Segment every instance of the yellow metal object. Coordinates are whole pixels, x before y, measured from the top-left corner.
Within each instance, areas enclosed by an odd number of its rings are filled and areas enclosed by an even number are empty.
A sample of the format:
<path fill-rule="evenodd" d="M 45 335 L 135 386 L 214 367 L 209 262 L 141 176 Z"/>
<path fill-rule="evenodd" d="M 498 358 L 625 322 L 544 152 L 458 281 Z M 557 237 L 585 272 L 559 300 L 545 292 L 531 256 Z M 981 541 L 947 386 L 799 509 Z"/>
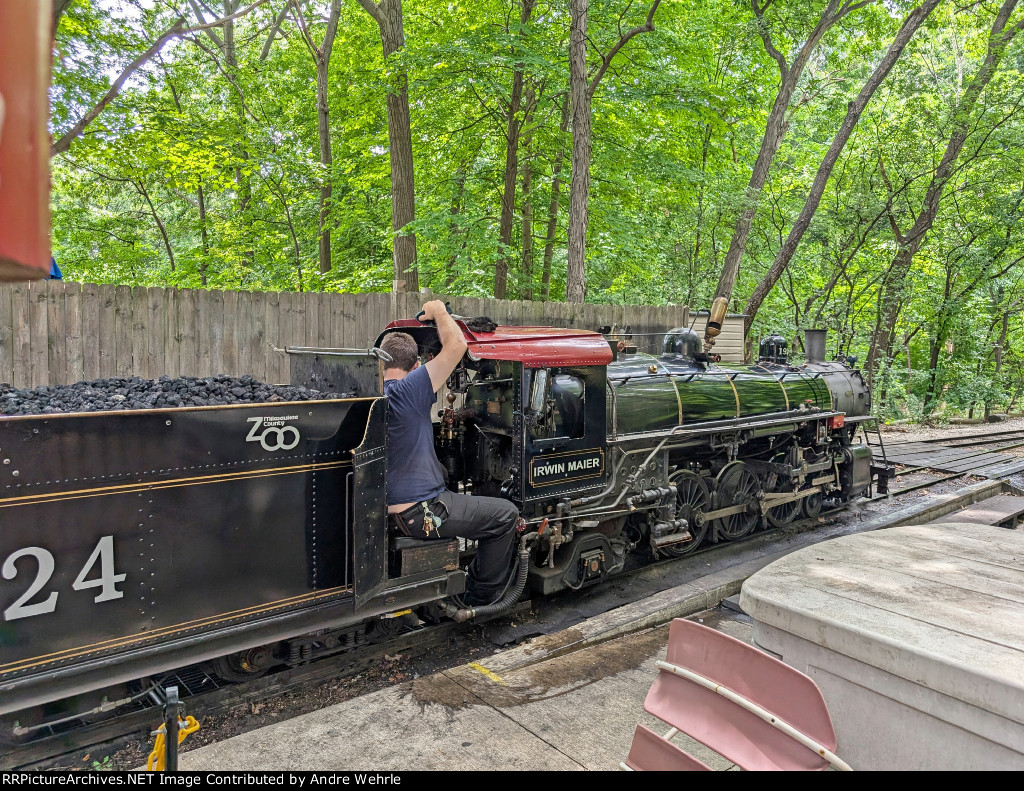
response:
<path fill-rule="evenodd" d="M 715 343 L 715 338 L 721 333 L 722 325 L 726 317 L 728 306 L 728 300 L 724 297 L 719 297 L 713 301 L 709 317 L 705 330 L 704 341 L 704 351 L 708 353 Z"/>
<path fill-rule="evenodd" d="M 726 378 L 730 385 L 733 391 L 736 405 L 736 417 L 738 418 L 742 416 L 741 411 L 741 405 L 737 390 L 734 383 L 733 384 L 732 378 L 727 376 Z"/>
<path fill-rule="evenodd" d="M 157 731 L 153 751 L 148 755 L 147 766 L 147 771 L 165 771 L 166 737 L 165 725 L 162 724 Z M 178 744 L 180 745 L 186 737 L 200 728 L 200 723 L 190 714 L 184 721 L 179 717 Z"/>

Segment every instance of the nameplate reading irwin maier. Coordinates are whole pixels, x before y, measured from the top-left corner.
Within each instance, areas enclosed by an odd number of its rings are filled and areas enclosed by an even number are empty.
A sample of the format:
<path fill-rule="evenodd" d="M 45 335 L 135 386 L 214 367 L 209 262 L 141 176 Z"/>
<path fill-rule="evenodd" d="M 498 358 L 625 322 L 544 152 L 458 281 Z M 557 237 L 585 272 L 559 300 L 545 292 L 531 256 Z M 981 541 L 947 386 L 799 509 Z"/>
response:
<path fill-rule="evenodd" d="M 530 486 L 543 487 L 600 478 L 604 475 L 604 452 L 600 449 L 594 450 L 575 451 L 538 455 L 531 459 L 528 470 Z"/>

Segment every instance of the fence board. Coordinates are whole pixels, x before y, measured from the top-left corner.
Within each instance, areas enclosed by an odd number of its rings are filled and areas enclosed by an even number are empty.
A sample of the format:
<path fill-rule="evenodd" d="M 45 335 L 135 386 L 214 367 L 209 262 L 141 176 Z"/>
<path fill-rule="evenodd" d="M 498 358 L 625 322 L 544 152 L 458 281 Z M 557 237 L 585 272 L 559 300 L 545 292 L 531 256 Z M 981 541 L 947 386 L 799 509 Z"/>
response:
<path fill-rule="evenodd" d="M 167 329 L 164 294 L 165 289 L 159 287 L 147 288 L 147 331 L 146 335 L 148 348 L 146 350 L 148 377 L 154 379 L 166 374 L 164 355 L 164 348 Z"/>
<path fill-rule="evenodd" d="M 197 292 L 193 290 L 181 290 L 178 295 L 177 305 L 178 323 L 178 347 L 177 351 L 179 375 L 197 376 L 198 372 L 196 351 L 197 347 L 198 323 L 196 298 Z"/>
<path fill-rule="evenodd" d="M 662 333 L 673 327 L 687 325 L 689 316 L 686 306 L 613 306 L 501 300 L 416 293 L 335 294 L 276 292 L 235 292 L 81 284 L 59 281 L 41 281 L 0 286 L 0 380 L 21 387 L 121 376 L 174 376 L 249 375 L 274 383 L 288 382 L 288 358 L 278 350 L 288 346 L 370 347 L 389 321 L 414 317 L 429 298 L 450 301 L 455 312 L 464 316 L 488 316 L 497 323 L 594 330 L 603 325 L 631 326 L 642 351 L 660 351 Z M 715 350 L 734 362 L 742 352 L 742 317 L 729 316 Z M 703 322 L 698 317 L 696 330 L 703 333 Z"/>
<path fill-rule="evenodd" d="M 264 352 L 267 366 L 266 381 L 273 384 L 287 382 L 287 373 L 285 356 L 274 349 L 281 347 L 280 339 L 281 297 L 280 292 L 267 292 L 265 303 L 265 337 Z"/>
<path fill-rule="evenodd" d="M 288 294 L 288 313 L 289 317 L 288 336 L 288 345 L 295 346 L 309 346 L 305 341 L 305 297 L 304 293 Z"/>
<path fill-rule="evenodd" d="M 263 292 L 250 292 L 249 297 L 249 307 L 250 315 L 248 340 L 242 347 L 247 347 L 250 357 L 250 365 L 244 370 L 260 381 L 268 381 L 266 333 L 266 302 L 267 294 Z"/>
<path fill-rule="evenodd" d="M 223 293 L 216 291 L 204 291 L 200 301 L 200 308 L 201 316 L 199 326 L 203 329 L 204 336 L 199 347 L 205 376 L 215 376 L 223 373 L 224 315 L 224 306 Z"/>
<path fill-rule="evenodd" d="M 318 346 L 319 327 L 318 294 L 311 292 L 304 293 L 305 328 L 302 345 L 312 347 Z"/>
<path fill-rule="evenodd" d="M 206 322 L 206 316 L 211 308 L 209 292 L 205 290 L 195 291 L 196 302 L 195 317 L 196 371 L 198 377 L 206 377 L 212 374 L 211 351 L 212 344 L 211 337 L 211 328 Z"/>
<path fill-rule="evenodd" d="M 27 387 L 31 385 L 31 337 L 30 333 L 31 303 L 30 282 L 16 283 L 12 289 L 12 326 L 16 332 L 13 342 L 14 357 L 12 365 L 12 384 L 17 387 Z"/>
<path fill-rule="evenodd" d="M 337 348 L 341 348 L 345 346 L 344 340 L 345 334 L 344 299 L 341 294 L 331 293 L 323 295 L 327 309 L 327 323 L 329 329 L 330 346 Z"/>
<path fill-rule="evenodd" d="M 288 345 L 295 346 L 309 346 L 306 342 L 305 331 L 306 324 L 305 317 L 306 306 L 304 293 L 294 293 L 288 295 L 288 313 L 289 317 L 288 336 Z"/>
<path fill-rule="evenodd" d="M 99 323 L 101 312 L 108 312 L 112 317 L 112 288 L 110 304 L 105 311 L 102 306 L 103 299 L 101 295 L 100 287 L 95 284 L 83 284 L 81 290 L 79 312 L 81 324 L 81 334 L 83 350 L 82 371 L 82 379 L 86 381 L 96 380 L 101 377 L 101 361 L 104 350 L 100 344 Z"/>
<path fill-rule="evenodd" d="M 222 364 L 222 373 L 232 376 L 239 376 L 239 352 L 238 347 L 240 339 L 239 334 L 239 292 L 225 290 L 222 294 L 223 304 L 222 311 L 225 318 L 223 325 Z"/>
<path fill-rule="evenodd" d="M 252 306 L 251 293 L 247 291 L 239 291 L 236 298 L 237 302 L 235 314 L 237 318 L 235 324 L 237 357 L 234 375 L 239 376 L 245 374 L 251 375 L 253 371 L 252 352 Z"/>
<path fill-rule="evenodd" d="M 181 375 L 179 350 L 181 343 L 179 305 L 182 299 L 182 291 L 171 288 L 165 288 L 165 294 L 167 301 L 164 307 L 165 317 L 165 331 L 163 351 L 164 368 L 163 374 L 174 378 Z"/>
<path fill-rule="evenodd" d="M 13 372 L 15 355 L 15 328 L 12 303 L 12 297 L 13 287 L 8 284 L 0 284 L 0 383 L 12 384 L 14 380 Z"/>
<path fill-rule="evenodd" d="M 66 379 L 68 383 L 75 383 L 84 380 L 84 355 L 82 309 L 82 284 L 67 281 L 64 285 L 65 330 L 65 353 Z"/>
<path fill-rule="evenodd" d="M 43 280 L 38 282 L 45 296 L 47 319 L 47 366 L 49 375 L 44 377 L 42 384 L 68 384 L 66 365 L 66 320 L 64 298 L 64 282 L 52 280 Z"/>
<path fill-rule="evenodd" d="M 381 330 L 392 320 L 391 307 L 391 295 L 376 293 L 371 295 L 368 305 L 369 309 L 366 315 L 358 324 L 356 331 L 358 341 L 357 346 L 361 348 L 368 348 L 372 347 Z"/>
<path fill-rule="evenodd" d="M 149 356 L 148 351 L 149 341 L 148 324 L 149 312 L 148 308 L 149 302 L 148 288 L 143 287 L 133 287 L 131 291 L 131 301 L 130 305 L 132 330 L 132 353 L 134 364 L 134 374 L 143 378 L 149 378 Z"/>
<path fill-rule="evenodd" d="M 316 296 L 318 319 L 318 329 L 316 345 L 322 348 L 327 348 L 339 346 L 333 339 L 329 300 L 331 295 L 329 294 L 317 294 Z"/>
<path fill-rule="evenodd" d="M 116 286 L 114 298 L 114 314 L 115 352 L 114 375 L 121 377 L 131 376 L 136 370 L 133 359 L 132 348 L 133 321 L 132 312 L 132 289 L 127 286 Z"/>
<path fill-rule="evenodd" d="M 47 281 L 32 281 L 29 287 L 30 295 L 30 317 L 29 334 L 31 338 L 30 355 L 30 367 L 31 373 L 30 384 L 32 388 L 49 384 L 49 347 Z"/>

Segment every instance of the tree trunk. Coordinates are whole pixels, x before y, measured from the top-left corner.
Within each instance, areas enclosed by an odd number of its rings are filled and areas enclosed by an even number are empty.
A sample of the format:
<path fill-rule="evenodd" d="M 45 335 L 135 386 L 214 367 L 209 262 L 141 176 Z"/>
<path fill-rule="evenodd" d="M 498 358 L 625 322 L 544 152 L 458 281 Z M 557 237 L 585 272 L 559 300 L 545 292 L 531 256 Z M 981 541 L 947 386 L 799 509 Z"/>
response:
<path fill-rule="evenodd" d="M 736 222 L 715 296 L 730 299 L 758 205 L 759 198 L 772 163 L 786 130 L 786 114 L 793 94 L 809 58 L 827 31 L 849 12 L 868 3 L 854 3 L 849 0 L 830 0 L 819 21 L 798 52 L 791 66 L 774 46 L 763 13 L 769 3 L 759 6 L 757 0 L 750 0 L 765 48 L 778 65 L 780 72 L 780 85 L 767 121 L 762 143 L 754 165 L 746 193 L 746 206 Z"/>
<path fill-rule="evenodd" d="M 921 25 L 941 0 L 927 0 L 908 15 L 889 48 L 868 79 L 854 101 L 849 104 L 848 111 L 819 167 L 804 205 L 795 223 L 777 254 L 768 272 L 755 289 L 745 308 L 745 334 L 749 332 L 761 305 L 791 260 L 816 211 L 835 165 L 859 119 L 874 93 L 887 76 L 899 58 L 903 50 Z"/>
<path fill-rule="evenodd" d="M 243 163 L 248 161 L 249 155 L 245 144 L 246 130 L 246 122 L 243 104 L 243 95 L 238 77 L 239 71 L 234 35 L 234 20 L 229 20 L 223 26 L 224 36 L 222 50 L 225 61 L 225 69 L 234 88 L 230 93 L 240 135 L 240 141 L 236 147 L 236 155 Z M 250 203 L 252 194 L 248 177 L 241 166 L 235 168 L 235 179 L 239 189 L 239 197 L 238 205 L 240 212 L 244 213 Z M 224 0 L 223 4 L 225 17 L 237 12 L 240 0 Z"/>
<path fill-rule="evenodd" d="M 223 41 L 220 45 L 224 60 L 224 68 L 233 89 L 229 91 L 231 105 L 234 112 L 237 126 L 237 136 L 233 149 L 236 161 L 240 163 L 235 169 L 235 181 L 237 186 L 236 217 L 240 225 L 240 237 L 242 241 L 242 256 L 249 268 L 255 264 L 255 241 L 253 237 L 252 218 L 248 212 L 252 199 L 252 189 L 249 176 L 246 171 L 249 158 L 244 98 L 240 78 L 240 72 L 234 34 L 234 19 L 228 19 L 223 26 Z M 229 17 L 239 10 L 240 0 L 223 0 L 224 16 Z"/>
<path fill-rule="evenodd" d="M 927 189 L 920 212 L 911 230 L 899 239 L 900 247 L 890 264 L 888 276 L 882 290 L 879 320 L 872 338 L 865 367 L 870 385 L 881 362 L 891 357 L 895 327 L 899 312 L 900 299 L 910 267 L 936 217 L 945 188 L 954 173 L 956 162 L 969 133 L 972 113 L 977 100 L 995 72 L 1007 46 L 1020 29 L 1021 23 L 1007 29 L 1008 19 L 1019 0 L 1004 0 L 991 28 L 986 57 L 973 79 L 961 96 L 954 111 L 952 130 L 946 149 Z"/>
<path fill-rule="evenodd" d="M 1003 310 L 1000 321 L 1001 325 L 999 337 L 993 345 L 994 370 L 992 380 L 998 384 L 1004 360 L 1004 351 L 1009 329 L 1009 318 L 1018 306 L 1020 302 L 1014 302 L 1010 307 Z M 992 399 L 986 398 L 984 407 L 986 419 L 992 411 Z M 1012 400 L 1006 411 L 1011 411 L 1013 406 Z"/>
<path fill-rule="evenodd" d="M 162 237 L 169 260 L 170 268 L 173 273 L 176 269 L 176 265 L 170 241 L 165 226 L 155 208 L 148 191 L 142 181 L 133 182 L 140 194 L 144 197 L 156 224 Z"/>
<path fill-rule="evenodd" d="M 923 403 L 922 412 L 927 416 L 934 410 L 937 397 L 938 369 L 940 353 L 949 332 L 948 312 L 950 308 L 950 298 L 952 290 L 953 271 L 951 267 L 947 266 L 943 300 L 939 308 L 935 330 L 930 340 L 929 357 L 929 380 Z M 909 363 L 909 344 L 907 351 Z"/>
<path fill-rule="evenodd" d="M 328 273 L 331 269 L 331 233 L 329 225 L 329 217 L 332 194 L 332 170 L 333 160 L 330 136 L 329 115 L 327 92 L 327 70 L 329 62 L 329 51 L 317 62 L 317 95 L 318 129 L 320 144 L 320 160 L 324 170 L 320 193 L 319 236 L 319 268 L 321 273 Z"/>
<path fill-rule="evenodd" d="M 662 0 L 655 0 L 649 10 L 645 24 L 621 33 L 617 42 L 602 56 L 592 75 L 588 74 L 586 64 L 587 22 L 588 0 L 570 0 L 571 18 L 569 56 L 573 130 L 572 177 L 570 188 L 570 213 L 569 222 L 566 301 L 577 303 L 585 302 L 586 293 L 585 253 L 589 199 L 591 148 L 591 99 L 613 60 L 630 39 L 637 35 L 654 30 L 653 18 Z"/>
<path fill-rule="evenodd" d="M 525 143 L 526 155 L 522 164 L 522 189 L 523 195 L 521 236 L 522 240 L 522 273 L 520 293 L 520 298 L 526 300 L 533 300 L 533 212 L 531 191 L 532 187 L 532 161 L 529 154 L 530 143 L 527 139 Z"/>
<path fill-rule="evenodd" d="M 499 228 L 499 254 L 495 271 L 494 294 L 495 298 L 502 299 L 506 298 L 508 273 L 511 254 L 511 239 L 515 210 L 515 188 L 518 175 L 518 156 L 519 136 L 521 129 L 519 114 L 521 108 L 524 77 L 522 65 L 517 63 L 513 73 L 512 87 L 506 117 L 506 159 Z M 535 4 L 535 0 L 522 0 L 520 25 L 527 24 Z"/>
<path fill-rule="evenodd" d="M 543 260 L 542 287 L 542 300 L 547 301 L 550 295 L 550 285 L 554 243 L 557 232 L 557 222 L 560 203 L 561 172 L 565 156 L 564 148 L 560 144 L 552 166 L 552 179 L 551 198 L 549 203 Z M 570 99 L 567 94 L 563 100 L 559 130 L 559 139 L 564 141 L 564 135 L 568 130 L 568 126 L 570 114 Z"/>
<path fill-rule="evenodd" d="M 586 293 L 585 257 L 590 181 L 591 141 L 591 100 L 600 82 L 618 53 L 633 36 L 654 30 L 653 18 L 662 0 L 655 0 L 648 13 L 646 23 L 622 33 L 616 44 L 601 58 L 592 75 L 587 74 L 586 58 L 588 0 L 570 0 L 571 23 L 570 28 L 569 61 L 572 128 L 572 154 L 567 262 L 566 297 L 567 302 L 581 303 L 585 301 Z"/>
<path fill-rule="evenodd" d="M 333 158 L 330 131 L 328 92 L 329 66 L 340 14 L 341 0 L 332 0 L 323 43 L 318 46 L 311 37 L 300 6 L 296 4 L 294 8 L 303 38 L 312 56 L 317 71 L 317 111 L 320 160 L 323 170 L 320 192 L 319 234 L 319 271 L 324 275 L 332 269 L 331 252 L 330 211 L 331 211 Z"/>
<path fill-rule="evenodd" d="M 51 43 L 55 37 L 60 20 L 67 8 L 73 0 L 53 0 L 51 8 L 52 17 L 51 36 Z"/>
<path fill-rule="evenodd" d="M 571 0 L 571 18 L 569 56 L 572 127 L 572 153 L 566 297 L 567 302 L 583 303 L 586 295 L 585 266 L 585 245 L 588 220 L 588 206 L 590 181 L 591 131 L 590 95 L 587 89 L 586 40 L 588 0 Z"/>
<path fill-rule="evenodd" d="M 205 197 L 201 182 L 197 187 L 197 196 L 199 209 L 200 227 L 202 243 L 203 256 L 203 260 L 199 267 L 199 271 L 202 287 L 207 286 L 207 274 L 209 262 L 209 249 L 208 232 L 206 218 L 206 212 Z"/>
<path fill-rule="evenodd" d="M 386 99 L 387 105 L 391 175 L 394 280 L 392 289 L 397 292 L 414 292 L 419 290 L 418 275 L 416 264 L 416 238 L 414 233 L 400 233 L 404 227 L 415 220 L 415 190 L 407 75 L 403 72 L 395 74 Z M 405 47 L 401 0 L 381 0 L 380 4 L 369 0 L 359 0 L 360 4 L 378 23 L 385 60 Z"/>

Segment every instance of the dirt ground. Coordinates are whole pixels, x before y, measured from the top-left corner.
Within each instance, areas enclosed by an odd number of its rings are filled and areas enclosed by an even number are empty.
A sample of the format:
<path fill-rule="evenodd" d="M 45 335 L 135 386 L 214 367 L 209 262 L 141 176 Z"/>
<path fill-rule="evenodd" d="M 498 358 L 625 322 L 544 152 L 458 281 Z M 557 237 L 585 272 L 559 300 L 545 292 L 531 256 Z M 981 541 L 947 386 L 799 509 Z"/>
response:
<path fill-rule="evenodd" d="M 453 639 L 423 655 L 388 655 L 380 665 L 352 677 L 306 683 L 271 701 L 241 705 L 223 714 L 205 716 L 195 713 L 201 726 L 198 731 L 188 736 L 180 748 L 182 752 L 348 700 L 399 683 L 478 660 L 483 656 L 496 652 L 501 649 L 491 644 L 482 628 Z M 123 744 L 85 752 L 38 768 L 67 770 L 131 770 L 146 766 L 148 756 L 153 747 L 153 739 L 130 739 Z M 159 710 L 155 710 L 156 718 L 153 724 L 156 728 L 161 724 Z"/>
<path fill-rule="evenodd" d="M 353 677 L 309 683 L 268 702 L 242 705 L 224 714 L 201 717 L 201 730 L 189 736 L 181 748 L 183 752 L 245 732 L 347 700 L 382 688 L 473 661 L 504 648 L 492 643 L 486 630 L 480 627 L 422 655 L 388 656 L 379 666 Z M 145 766 L 148 753 L 152 748 L 152 739 L 137 739 L 116 747 L 92 751 L 50 764 L 50 768 L 91 770 L 96 769 L 126 770 Z M 847 511 L 819 519 L 832 525 L 852 520 L 864 520 L 893 508 L 909 506 L 931 495 L 950 492 L 981 480 L 969 475 L 912 491 L 900 496 L 896 507 L 893 500 L 860 501 Z M 993 431 L 1024 430 L 1024 417 L 990 425 L 954 425 L 936 428 L 909 425 L 887 426 L 882 429 L 883 440 L 891 442 L 961 436 L 981 433 L 989 428 Z M 946 474 L 921 471 L 896 477 L 889 485 L 893 491 Z M 1012 478 L 1009 482 L 1024 490 L 1024 474 Z M 519 619 L 530 618 L 525 613 Z"/>

